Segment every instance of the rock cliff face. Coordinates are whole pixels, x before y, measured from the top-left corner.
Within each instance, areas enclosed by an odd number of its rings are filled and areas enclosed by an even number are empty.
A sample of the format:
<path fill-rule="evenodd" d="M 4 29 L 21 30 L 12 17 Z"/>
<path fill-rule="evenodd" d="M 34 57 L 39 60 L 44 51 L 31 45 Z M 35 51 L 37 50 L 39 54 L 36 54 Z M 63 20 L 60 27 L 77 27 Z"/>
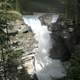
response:
<path fill-rule="evenodd" d="M 17 20 L 14 22 L 13 20 L 11 23 L 12 27 L 10 27 L 8 31 L 10 38 L 11 47 L 15 50 L 20 50 L 21 48 L 24 52 L 22 56 L 21 61 L 23 62 L 23 66 L 24 66 L 27 71 L 28 69 L 28 73 L 31 74 L 32 74 L 33 70 L 33 59 L 35 58 L 33 58 L 35 54 L 35 51 L 32 50 L 35 48 L 37 48 L 37 43 L 34 38 L 34 35 L 31 30 L 28 26 L 24 24 L 23 20 Z"/>
<path fill-rule="evenodd" d="M 10 37 L 12 38 L 12 43 L 14 40 L 16 44 L 18 42 L 19 47 L 17 47 L 24 50 L 24 53 L 21 59 L 23 63 L 23 64 L 28 71 L 29 74 L 32 74 L 34 71 L 34 59 L 35 53 L 38 53 L 38 44 L 36 40 L 34 39 L 34 35 L 32 31 L 28 25 L 25 25 L 23 21 L 21 20 L 16 20 L 18 21 L 14 22 L 15 26 L 14 24 L 14 30 L 16 30 L 18 32 L 15 37 L 15 38 Z M 42 24 L 47 25 L 49 29 L 51 32 L 52 47 L 49 53 L 50 57 L 53 59 L 59 59 L 63 61 L 65 61 L 69 59 L 70 57 L 70 47 L 69 49 L 70 44 L 71 44 L 69 40 L 70 39 L 69 37 L 71 36 L 66 35 L 65 36 L 63 32 L 66 30 L 61 28 L 59 23 L 61 23 L 56 21 L 53 25 L 53 23 L 51 23 L 52 15 L 50 14 L 44 14 L 44 15 L 40 17 L 40 19 L 42 23 Z M 13 48 L 17 49 L 15 46 Z"/>
<path fill-rule="evenodd" d="M 54 59 L 60 59 L 62 61 L 66 61 L 70 59 L 71 55 L 72 42 L 70 40 L 73 32 L 73 28 L 70 26 L 72 26 L 71 22 L 65 25 L 65 22 L 63 22 L 63 18 L 61 18 L 61 16 L 54 14 L 44 14 L 44 15 L 40 17 L 40 19 L 42 22 L 42 24 L 47 25 L 49 30 L 51 31 L 51 37 L 52 43 L 52 47 L 50 51 L 50 57 Z M 52 18 L 52 17 L 57 17 L 59 18 L 55 21 L 57 22 L 51 22 Z M 57 18 L 53 18 L 55 19 Z M 70 29 L 72 30 L 69 30 Z"/>

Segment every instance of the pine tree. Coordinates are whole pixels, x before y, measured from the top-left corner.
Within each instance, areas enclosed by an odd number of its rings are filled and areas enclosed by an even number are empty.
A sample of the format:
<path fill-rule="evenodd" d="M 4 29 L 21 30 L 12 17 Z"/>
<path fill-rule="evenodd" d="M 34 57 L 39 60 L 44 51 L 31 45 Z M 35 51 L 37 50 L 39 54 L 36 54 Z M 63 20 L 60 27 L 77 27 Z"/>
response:
<path fill-rule="evenodd" d="M 0 0 L 0 80 L 19 80 L 20 76 L 18 75 L 20 75 L 20 71 L 18 70 L 18 66 L 22 65 L 19 63 L 19 59 L 23 52 L 23 50 L 13 50 L 11 47 L 10 41 L 9 34 L 8 30 L 10 26 L 13 26 L 9 24 L 11 20 L 12 21 L 18 19 L 16 18 L 20 19 L 21 15 L 18 11 L 17 5 L 15 8 L 16 2 L 17 4 L 16 0 Z M 23 80 L 25 80 L 29 77 L 27 77 L 28 75 L 28 73 L 25 77 L 27 78 Z M 23 69 L 22 71 L 24 72 Z M 29 78 L 28 80 L 30 80 Z M 5 30 L 7 31 L 4 31 Z"/>

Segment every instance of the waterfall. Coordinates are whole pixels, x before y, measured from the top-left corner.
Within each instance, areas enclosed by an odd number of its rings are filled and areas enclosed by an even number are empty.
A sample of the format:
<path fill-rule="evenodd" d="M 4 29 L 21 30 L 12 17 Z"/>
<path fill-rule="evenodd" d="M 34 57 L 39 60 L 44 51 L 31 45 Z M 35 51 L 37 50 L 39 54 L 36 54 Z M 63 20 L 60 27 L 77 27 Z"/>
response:
<path fill-rule="evenodd" d="M 56 59 L 56 60 L 51 59 L 49 56 L 49 51 L 52 47 L 52 44 L 50 34 L 52 32 L 48 31 L 48 26 L 44 25 L 42 25 L 40 20 L 39 20 L 38 16 L 23 16 L 23 17 L 25 24 L 26 24 L 31 27 L 32 30 L 35 35 L 34 38 L 35 36 L 35 38 L 38 43 L 38 53 L 36 53 L 35 58 L 35 69 L 34 73 L 36 73 L 38 77 L 39 80 L 51 80 L 51 77 L 58 78 L 64 77 L 66 74 L 65 75 L 65 70 L 60 60 Z M 56 19 L 52 19 L 52 20 L 52 22 L 56 22 L 54 21 L 53 20 L 55 20 Z"/>

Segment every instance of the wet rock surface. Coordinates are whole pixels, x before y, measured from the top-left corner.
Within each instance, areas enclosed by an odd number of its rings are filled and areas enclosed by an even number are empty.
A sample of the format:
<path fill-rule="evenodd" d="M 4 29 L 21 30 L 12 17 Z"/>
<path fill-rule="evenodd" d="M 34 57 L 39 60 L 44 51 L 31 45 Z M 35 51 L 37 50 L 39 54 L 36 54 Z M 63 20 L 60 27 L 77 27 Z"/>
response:
<path fill-rule="evenodd" d="M 51 48 L 53 49 L 52 45 L 51 47 L 52 43 L 51 45 L 52 40 L 51 42 L 51 37 L 50 33 L 51 33 L 48 29 L 48 24 L 43 24 L 43 22 L 42 20 L 42 24 L 40 19 L 41 18 L 39 18 L 36 16 L 33 17 L 32 14 L 29 19 L 28 16 L 24 16 L 24 18 L 23 18 L 25 23 L 31 26 L 32 29 L 35 34 L 35 38 L 38 42 L 38 47 L 35 53 L 36 53 L 35 57 L 34 60 L 35 58 L 34 63 L 35 65 L 34 66 L 35 70 L 34 68 L 34 73 L 36 73 L 38 77 L 39 80 L 52 80 L 50 78 L 51 76 L 59 78 L 65 76 L 66 74 L 66 73 L 61 61 L 60 62 L 60 58 L 56 59 L 55 58 L 53 59 L 50 58 L 49 55 L 50 52 L 49 52 Z M 48 18 L 46 19 L 44 17 L 43 20 L 45 19 L 46 21 L 48 20 L 49 22 Z M 54 54 L 54 50 L 53 53 L 53 55 L 52 54 L 51 52 L 51 55 L 54 56 L 56 56 Z M 49 18 L 50 20 L 49 25 L 51 22 L 51 18 Z M 43 14 L 42 18 L 44 16 Z M 55 43 L 54 40 L 53 42 Z M 52 39 L 54 39 L 53 37 Z M 37 52 L 38 50 L 38 54 Z"/>
<path fill-rule="evenodd" d="M 34 66 L 33 68 L 34 64 L 34 59 L 35 53 L 38 53 L 38 44 L 36 40 L 34 39 L 34 35 L 32 31 L 28 25 L 25 25 L 23 21 L 18 21 L 16 22 L 17 24 L 16 23 L 15 28 L 18 32 L 18 33 L 15 37 L 15 38 L 19 43 L 20 48 L 21 48 L 23 49 L 25 53 L 23 55 L 21 60 L 23 61 L 23 64 L 28 71 L 29 74 L 33 74 L 34 70 Z M 62 36 L 63 34 L 61 30 L 61 28 L 59 24 L 57 23 L 53 23 L 55 24 L 51 23 L 51 19 L 52 15 L 46 15 L 46 16 L 44 15 L 42 19 L 40 19 L 42 22 L 42 24 L 47 25 L 48 25 L 49 29 L 51 32 L 51 39 L 53 43 L 52 42 L 52 47 L 49 53 L 51 58 L 54 59 L 59 59 L 63 61 L 65 61 L 69 59 L 70 57 L 70 49 L 67 47 L 70 46 L 69 38 L 67 39 L 64 38 L 64 36 Z"/>
<path fill-rule="evenodd" d="M 53 59 L 60 59 L 62 61 L 68 61 L 70 59 L 71 55 L 71 54 L 73 47 L 72 47 L 74 39 L 72 40 L 73 33 L 74 29 L 72 26 L 73 26 L 73 24 L 71 20 L 64 20 L 62 16 L 58 15 L 58 17 L 56 21 L 57 22 L 51 22 L 52 18 L 52 16 L 55 17 L 53 15 L 55 14 L 45 14 L 41 16 L 40 15 L 40 20 L 41 20 L 43 25 L 47 25 L 48 26 L 48 30 L 51 31 L 51 35 L 50 33 L 52 42 L 52 47 L 49 54 L 51 55 L 49 56 Z"/>
<path fill-rule="evenodd" d="M 23 21 L 22 20 L 18 20 L 14 22 L 12 22 L 10 23 L 14 26 L 10 29 L 9 28 L 10 37 L 11 47 L 16 50 L 18 50 L 22 49 L 24 52 L 20 61 L 24 64 L 23 65 L 30 75 L 31 73 L 32 75 L 34 67 L 33 66 L 34 56 L 36 51 L 37 45 L 37 43 L 34 38 L 34 35 L 29 26 L 25 25 Z M 17 31 L 17 34 L 12 33 L 14 32 Z"/>

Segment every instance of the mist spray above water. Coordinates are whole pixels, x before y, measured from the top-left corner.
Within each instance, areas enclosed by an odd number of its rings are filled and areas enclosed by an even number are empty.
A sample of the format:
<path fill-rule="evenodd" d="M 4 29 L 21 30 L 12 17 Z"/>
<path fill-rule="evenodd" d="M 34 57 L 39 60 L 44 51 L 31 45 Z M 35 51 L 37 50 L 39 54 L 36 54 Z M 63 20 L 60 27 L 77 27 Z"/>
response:
<path fill-rule="evenodd" d="M 39 21 L 38 16 L 24 16 L 23 18 L 25 23 L 29 26 L 30 26 L 32 30 L 35 35 L 34 38 L 35 36 L 35 38 L 38 42 L 38 53 L 36 53 L 35 58 L 35 71 L 34 71 L 37 75 L 39 80 L 51 80 L 51 77 L 58 78 L 65 76 L 65 71 L 63 67 L 61 62 L 59 61 L 61 60 L 52 60 L 49 56 L 49 52 L 52 47 L 52 44 L 50 34 L 52 32 L 48 31 L 48 27 L 46 25 L 42 25 L 40 19 Z M 55 22 L 56 18 L 54 17 L 53 16 L 52 22 Z M 54 54 L 53 52 L 52 54 Z"/>

